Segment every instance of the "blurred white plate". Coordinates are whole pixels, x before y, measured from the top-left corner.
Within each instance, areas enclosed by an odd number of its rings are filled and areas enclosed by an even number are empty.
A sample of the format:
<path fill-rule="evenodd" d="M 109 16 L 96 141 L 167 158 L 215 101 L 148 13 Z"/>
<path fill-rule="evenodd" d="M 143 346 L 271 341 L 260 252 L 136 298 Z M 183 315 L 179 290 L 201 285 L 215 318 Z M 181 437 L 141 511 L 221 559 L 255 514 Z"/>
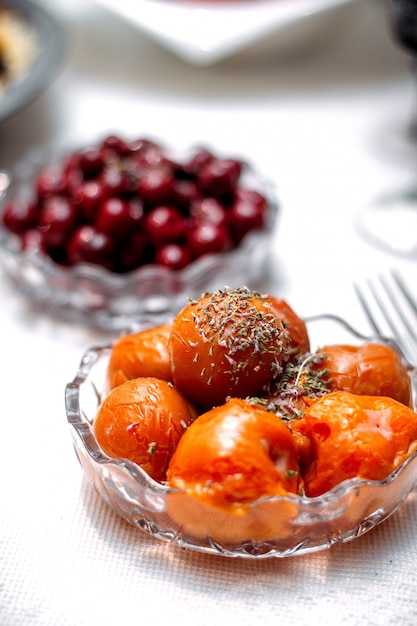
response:
<path fill-rule="evenodd" d="M 125 18 L 141 30 L 187 62 L 200 66 L 212 64 L 256 42 L 317 16 L 321 16 L 358 0 L 187 0 L 101 0 L 95 2 Z"/>

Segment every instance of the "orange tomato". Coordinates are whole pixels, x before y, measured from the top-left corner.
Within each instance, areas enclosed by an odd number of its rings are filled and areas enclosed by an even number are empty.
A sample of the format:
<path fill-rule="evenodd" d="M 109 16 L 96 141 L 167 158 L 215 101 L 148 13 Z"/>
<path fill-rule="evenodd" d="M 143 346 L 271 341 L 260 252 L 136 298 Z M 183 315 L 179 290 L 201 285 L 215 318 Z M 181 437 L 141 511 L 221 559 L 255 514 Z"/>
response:
<path fill-rule="evenodd" d="M 290 343 L 288 349 L 287 360 L 298 354 L 303 354 L 309 352 L 310 348 L 310 342 L 307 328 L 305 323 L 295 312 L 285 300 L 279 299 L 268 294 L 267 300 L 272 306 L 274 311 L 287 327 L 290 338 Z"/>
<path fill-rule="evenodd" d="M 177 389 L 171 383 L 151 377 L 144 377 L 126 381 L 113 389 L 100 405 L 94 423 L 94 432 L 101 448 L 110 457 L 128 459 L 140 465 L 150 476 L 159 481 L 165 480 L 167 467 L 173 453 L 182 435 L 197 415 L 196 411 Z"/>
<path fill-rule="evenodd" d="M 322 347 L 320 351 L 324 357 L 319 367 L 328 369 L 329 388 L 348 391 L 362 395 L 379 395 L 391 397 L 408 406 L 411 406 L 411 382 L 406 368 L 395 350 L 389 346 L 377 343 L 365 343 L 359 346 L 343 345 L 331 345 Z"/>
<path fill-rule="evenodd" d="M 206 294 L 196 301 L 192 301 L 174 318 L 169 344 L 173 380 L 177 387 L 200 406 L 207 408 L 224 403 L 227 397 L 242 397 L 255 394 L 281 371 L 281 367 L 289 341 L 289 336 L 282 322 L 266 298 L 245 288 L 228 289 Z"/>
<path fill-rule="evenodd" d="M 199 416 L 191 425 L 183 435 L 170 462 L 167 474 L 168 484 L 172 487 L 181 489 L 205 504 L 225 510 L 245 509 L 248 504 L 262 497 L 298 492 L 299 486 L 299 470 L 297 460 L 297 449 L 290 430 L 280 418 L 264 409 L 237 398 L 233 398 L 223 405 L 215 408 Z"/>
<path fill-rule="evenodd" d="M 294 534 L 294 528 L 293 519 L 298 515 L 298 504 L 295 498 L 269 498 L 258 500 L 254 506 L 248 506 L 243 509 L 239 508 L 235 509 L 216 508 L 182 491 L 170 490 L 167 495 L 167 512 L 170 517 L 180 527 L 183 534 L 192 536 L 206 542 L 208 537 L 226 546 L 247 541 L 279 541 Z"/>
<path fill-rule="evenodd" d="M 121 337 L 113 344 L 107 370 L 107 383 L 109 391 L 129 379 L 141 377 L 153 377 L 168 381 L 172 380 L 168 347 L 171 325 L 167 323 Z"/>
<path fill-rule="evenodd" d="M 311 443 L 311 459 L 303 476 L 306 495 L 312 497 L 323 494 L 346 479 L 356 477 L 374 480 L 380 480 L 386 477 L 406 459 L 417 447 L 417 415 L 412 409 L 389 397 L 359 395 L 344 391 L 336 391 L 322 397 L 308 408 L 302 418 L 291 425 L 294 435 L 307 436 Z"/>

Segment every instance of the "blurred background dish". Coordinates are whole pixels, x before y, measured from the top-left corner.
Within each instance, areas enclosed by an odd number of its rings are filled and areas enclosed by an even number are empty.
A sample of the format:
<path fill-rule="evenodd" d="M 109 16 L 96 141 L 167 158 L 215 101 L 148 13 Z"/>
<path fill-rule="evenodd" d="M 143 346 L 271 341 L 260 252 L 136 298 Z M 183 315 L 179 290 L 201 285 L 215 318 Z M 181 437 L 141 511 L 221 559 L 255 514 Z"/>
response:
<path fill-rule="evenodd" d="M 0 78 L 0 126 L 32 103 L 51 83 L 58 73 L 63 63 L 67 49 L 68 41 L 66 28 L 58 18 L 36 4 L 23 0 L 0 0 L 0 59 L 2 74 Z"/>
<path fill-rule="evenodd" d="M 356 3 L 359 0 L 184 0 L 140 0 L 134 3 L 129 0 L 95 0 L 95 2 L 115 12 L 185 61 L 197 66 L 208 66 L 251 46 L 261 43 L 271 49 L 286 51 L 324 32 L 328 35 L 332 19 L 349 5 Z"/>

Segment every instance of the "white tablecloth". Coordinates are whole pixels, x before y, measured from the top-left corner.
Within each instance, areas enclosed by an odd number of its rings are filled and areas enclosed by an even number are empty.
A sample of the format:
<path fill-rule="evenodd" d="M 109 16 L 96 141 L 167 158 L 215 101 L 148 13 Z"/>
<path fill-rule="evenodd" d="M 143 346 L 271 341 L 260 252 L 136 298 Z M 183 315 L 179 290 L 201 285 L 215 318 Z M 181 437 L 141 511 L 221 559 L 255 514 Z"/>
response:
<path fill-rule="evenodd" d="M 185 63 L 118 18 L 86 0 L 43 1 L 68 21 L 72 42 L 63 72 L 42 97 L 0 130 L 0 167 L 8 167 L 32 145 L 59 147 L 87 143 L 110 132 L 160 138 L 173 147 L 207 142 L 225 152 L 249 156 L 276 184 L 282 210 L 276 230 L 271 291 L 287 299 L 301 316 L 325 311 L 343 315 L 365 332 L 370 330 L 355 298 L 351 283 L 397 266 L 411 283 L 415 279 L 416 261 L 392 257 L 370 246 L 358 237 L 354 224 L 357 213 L 381 192 L 403 183 L 411 174 L 411 162 L 406 160 L 399 136 L 412 110 L 414 94 L 406 58 L 388 37 L 384 12 L 376 0 L 361 0 L 328 37 L 288 54 L 244 53 L 202 70 Z M 0 625 L 5 626 L 99 626 L 133 624 L 231 625 L 387 625 L 410 626 L 417 621 L 417 501 L 413 494 L 392 518 L 358 540 L 313 554 L 291 558 L 250 561 L 207 556 L 166 545 L 127 525 L 103 504 L 84 479 L 72 449 L 64 409 L 64 386 L 73 376 L 86 346 L 109 338 L 91 329 L 64 324 L 33 311 L 3 276 L 0 285 L 1 404 L 0 469 L 2 475 L 0 505 Z"/>

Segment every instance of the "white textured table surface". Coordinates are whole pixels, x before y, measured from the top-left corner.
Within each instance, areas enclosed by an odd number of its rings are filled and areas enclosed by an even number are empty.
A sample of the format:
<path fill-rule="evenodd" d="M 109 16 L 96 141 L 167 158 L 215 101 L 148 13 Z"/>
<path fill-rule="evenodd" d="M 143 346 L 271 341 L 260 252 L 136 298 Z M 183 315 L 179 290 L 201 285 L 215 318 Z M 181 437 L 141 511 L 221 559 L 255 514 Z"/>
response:
<path fill-rule="evenodd" d="M 376 0 L 364 0 L 318 44 L 286 54 L 244 53 L 202 70 L 186 64 L 111 14 L 86 0 L 48 3 L 68 21 L 73 43 L 63 72 L 46 93 L 19 116 L 0 129 L 0 168 L 9 166 L 34 144 L 58 147 L 91 141 L 110 131 L 159 137 L 169 144 L 180 147 L 206 141 L 226 152 L 247 154 L 276 183 L 283 210 L 277 227 L 271 292 L 286 298 L 301 315 L 323 312 L 340 313 L 365 332 L 369 330 L 353 294 L 352 282 L 396 266 L 412 284 L 416 276 L 416 261 L 395 259 L 370 247 L 357 236 L 354 226 L 356 214 L 382 191 L 403 183 L 409 175 L 397 136 L 412 106 L 413 90 L 405 59 L 389 40 L 382 8 Z M 99 626 L 132 624 L 233 625 L 388 625 L 409 626 L 417 622 L 417 499 L 412 495 L 393 517 L 360 539 L 313 555 L 251 562 L 199 555 L 161 543 L 125 524 L 102 503 L 84 479 L 72 449 L 64 412 L 64 386 L 73 376 L 84 348 L 105 338 L 89 329 L 68 326 L 34 312 L 2 275 L 0 286 L 1 404 L 0 468 L 2 479 L 0 506 L 0 626 Z"/>

